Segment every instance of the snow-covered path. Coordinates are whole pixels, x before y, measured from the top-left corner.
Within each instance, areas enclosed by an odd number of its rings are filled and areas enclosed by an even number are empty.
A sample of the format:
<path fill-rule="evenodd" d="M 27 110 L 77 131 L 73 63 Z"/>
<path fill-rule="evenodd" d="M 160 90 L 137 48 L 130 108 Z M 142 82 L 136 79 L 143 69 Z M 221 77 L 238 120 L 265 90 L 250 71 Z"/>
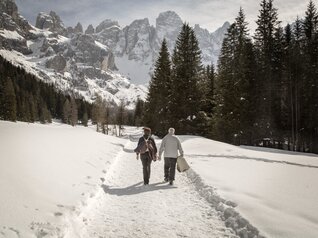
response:
<path fill-rule="evenodd" d="M 70 222 L 70 228 L 66 237 L 96 237 L 100 238 L 123 237 L 127 238 L 132 237 L 170 237 L 234 237 L 230 230 L 226 228 L 223 221 L 218 217 L 217 213 L 195 190 L 193 186 L 185 175 L 177 174 L 175 186 L 171 186 L 162 182 L 163 178 L 163 162 L 154 162 L 152 165 L 152 172 L 149 186 L 144 186 L 142 182 L 142 171 L 141 162 L 136 160 L 136 156 L 131 149 L 135 146 L 135 142 L 128 142 L 118 156 L 108 172 L 103 183 L 102 188 L 81 212 L 79 216 L 74 219 Z"/>

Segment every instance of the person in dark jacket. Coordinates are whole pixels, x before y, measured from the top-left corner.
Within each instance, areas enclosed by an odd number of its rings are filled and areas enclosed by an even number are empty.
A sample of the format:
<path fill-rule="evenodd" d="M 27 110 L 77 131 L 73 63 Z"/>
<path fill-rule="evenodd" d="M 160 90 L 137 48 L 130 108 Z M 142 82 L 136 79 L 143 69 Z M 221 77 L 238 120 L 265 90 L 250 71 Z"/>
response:
<path fill-rule="evenodd" d="M 151 163 L 153 160 L 156 161 L 157 155 L 157 149 L 156 144 L 152 136 L 151 135 L 151 129 L 147 127 L 143 127 L 144 133 L 144 135 L 139 139 L 137 147 L 134 151 L 137 153 L 137 157 L 140 153 L 141 162 L 142 160 L 144 185 L 148 185 L 149 183 L 150 176 L 151 170 Z"/>

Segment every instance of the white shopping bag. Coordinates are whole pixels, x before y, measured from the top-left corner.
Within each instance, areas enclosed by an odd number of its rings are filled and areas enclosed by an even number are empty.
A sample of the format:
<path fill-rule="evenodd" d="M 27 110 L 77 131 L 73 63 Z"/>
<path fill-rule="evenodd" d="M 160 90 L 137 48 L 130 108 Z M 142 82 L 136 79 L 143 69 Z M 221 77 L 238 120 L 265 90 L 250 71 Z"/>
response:
<path fill-rule="evenodd" d="M 190 167 L 185 159 L 186 158 L 184 158 L 180 156 L 177 159 L 177 169 L 179 172 L 183 172 L 187 171 Z"/>

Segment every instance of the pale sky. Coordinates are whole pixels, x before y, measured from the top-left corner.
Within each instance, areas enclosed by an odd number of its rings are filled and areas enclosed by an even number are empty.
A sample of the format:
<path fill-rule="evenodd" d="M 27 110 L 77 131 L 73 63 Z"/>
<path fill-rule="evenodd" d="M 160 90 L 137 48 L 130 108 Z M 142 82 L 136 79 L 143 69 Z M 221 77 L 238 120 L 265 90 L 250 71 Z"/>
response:
<path fill-rule="evenodd" d="M 78 21 L 82 23 L 85 29 L 87 25 L 91 23 L 94 27 L 104 19 L 110 19 L 118 21 L 122 27 L 129 24 L 136 19 L 149 18 L 151 24 L 155 24 L 155 20 L 159 13 L 168 10 L 172 10 L 179 14 L 183 21 L 188 21 L 191 25 L 198 24 L 210 31 L 214 31 L 226 21 L 232 22 L 236 16 L 241 5 L 245 11 L 247 20 L 252 33 L 255 28 L 255 22 L 257 18 L 259 7 L 261 0 L 16 0 L 20 13 L 34 24 L 37 14 L 42 11 L 47 12 L 54 10 L 62 19 L 66 26 L 75 26 Z M 284 25 L 288 22 L 290 23 L 294 21 L 298 14 L 301 18 L 304 14 L 309 1 L 305 0 L 274 0 L 275 7 L 278 8 L 279 18 Z M 318 6 L 318 0 L 314 1 Z"/>

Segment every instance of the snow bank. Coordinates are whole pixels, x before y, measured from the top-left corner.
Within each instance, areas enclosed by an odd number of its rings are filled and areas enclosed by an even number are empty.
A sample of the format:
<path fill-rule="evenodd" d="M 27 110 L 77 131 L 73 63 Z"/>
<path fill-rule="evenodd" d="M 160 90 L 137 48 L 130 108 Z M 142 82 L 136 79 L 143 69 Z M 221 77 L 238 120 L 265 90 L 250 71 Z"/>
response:
<path fill-rule="evenodd" d="M 126 141 L 122 139 L 94 132 L 91 128 L 73 127 L 56 123 L 47 125 L 5 122 L 0 120 L 0 185 L 1 189 L 0 204 L 0 237 L 43 237 L 47 235 L 51 237 L 61 237 L 63 232 L 60 225 L 65 223 L 64 219 L 70 214 L 77 214 L 98 189 L 101 183 L 100 178 L 105 176 L 112 163 Z"/>
<path fill-rule="evenodd" d="M 318 237 L 318 192 L 317 188 L 318 174 L 318 155 L 306 154 L 269 149 L 250 147 L 238 147 L 198 137 L 182 136 L 183 146 L 192 168 L 188 173 L 189 178 L 194 182 L 200 194 L 206 198 L 219 211 L 227 226 L 231 227 L 242 237 L 252 237 L 259 232 L 253 226 L 257 227 L 261 235 L 268 237 L 298 238 L 299 237 L 314 238 Z"/>

